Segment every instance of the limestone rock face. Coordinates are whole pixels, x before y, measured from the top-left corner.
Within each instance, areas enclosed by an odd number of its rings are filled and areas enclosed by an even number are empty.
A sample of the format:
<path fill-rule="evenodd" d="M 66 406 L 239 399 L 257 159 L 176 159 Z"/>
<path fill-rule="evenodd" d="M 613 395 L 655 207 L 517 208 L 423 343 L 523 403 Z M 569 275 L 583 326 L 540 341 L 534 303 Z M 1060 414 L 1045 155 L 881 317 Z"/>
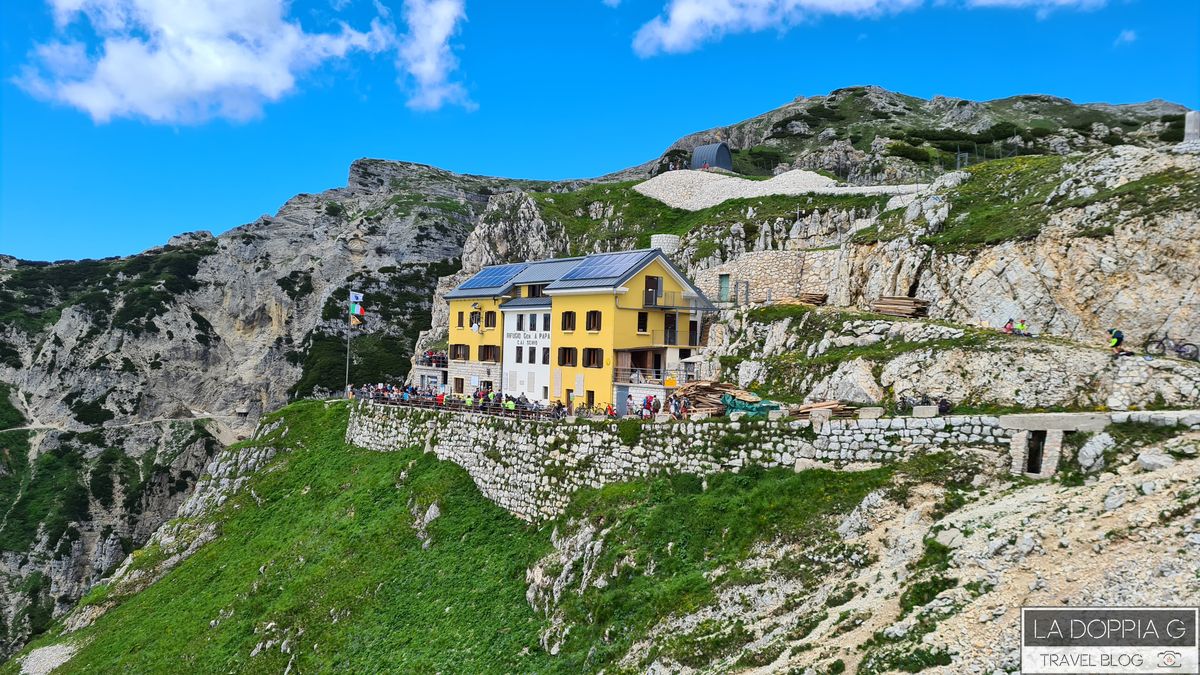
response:
<path fill-rule="evenodd" d="M 986 322 L 995 328 L 1010 318 L 1028 318 L 1035 332 L 1068 336 L 1083 342 L 1103 343 L 1105 328 L 1119 327 L 1131 338 L 1166 333 L 1195 342 L 1200 336 L 1200 301 L 1196 290 L 1200 281 L 1200 217 L 1195 206 L 1180 200 L 1179 205 L 1137 214 L 1116 199 L 1057 212 L 1034 240 L 1004 242 L 969 254 L 946 253 L 905 237 L 877 245 L 848 247 L 850 274 L 830 271 L 830 298 L 864 308 L 882 295 L 914 295 L 931 301 L 933 316 L 966 323 Z M 1110 152 L 1097 153 L 1064 167 L 1064 183 L 1050 199 L 1082 199 L 1090 190 L 1111 189 L 1139 179 L 1169 171 L 1200 173 L 1200 156 L 1171 154 L 1122 145 Z M 927 198 L 917 197 L 922 213 L 929 214 Z M 1111 235 L 1093 236 L 1086 233 L 1110 231 Z"/>
<path fill-rule="evenodd" d="M 854 403 L 873 404 L 882 400 L 884 393 L 882 388 L 873 375 L 870 362 L 859 358 L 851 361 L 843 362 L 834 373 L 816 384 L 805 397 L 805 401 L 820 401 L 837 400 Z"/>

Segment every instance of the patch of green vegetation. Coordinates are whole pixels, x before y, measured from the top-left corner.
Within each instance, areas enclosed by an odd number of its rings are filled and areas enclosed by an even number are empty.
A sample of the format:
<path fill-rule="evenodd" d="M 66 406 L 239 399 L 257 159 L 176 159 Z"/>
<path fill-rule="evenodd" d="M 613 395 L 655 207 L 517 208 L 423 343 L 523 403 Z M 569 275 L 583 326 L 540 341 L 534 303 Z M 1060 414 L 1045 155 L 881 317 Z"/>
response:
<path fill-rule="evenodd" d="M 1081 208 L 1102 202 L 1115 201 L 1118 209 L 1134 217 L 1151 217 L 1172 211 L 1180 211 L 1200 209 L 1200 183 L 1195 173 L 1178 168 L 1172 168 L 1165 171 L 1151 174 L 1116 187 L 1102 189 L 1089 196 L 1063 201 L 1059 208 Z M 1111 232 L 1111 224 L 1107 229 Z"/>
<path fill-rule="evenodd" d="M 412 349 L 421 330 L 429 325 L 433 290 L 439 277 L 450 275 L 461 267 L 461 261 L 457 258 L 426 264 L 413 264 L 379 270 L 375 273 L 357 273 L 348 278 L 346 285 L 334 291 L 324 305 L 322 315 L 324 321 L 348 321 L 347 297 L 351 289 L 365 293 L 364 308 L 367 313 L 367 328 L 374 328 L 380 332 L 364 333 L 362 328 L 354 329 L 351 348 L 352 360 L 350 376 L 354 383 L 400 380 L 407 374 L 411 366 Z M 345 380 L 346 338 L 344 333 L 335 334 L 320 328 L 309 335 L 300 349 L 286 353 L 288 361 L 303 368 L 302 376 L 288 392 L 294 397 L 312 395 L 314 389 L 341 393 Z"/>
<path fill-rule="evenodd" d="M 899 671 L 910 673 L 916 673 L 935 666 L 947 666 L 952 664 L 952 659 L 949 653 L 939 650 L 934 650 L 924 647 L 915 647 L 889 651 L 870 655 L 861 662 L 857 672 L 861 675 Z"/>
<path fill-rule="evenodd" d="M 709 227 L 715 232 L 729 229 L 735 223 L 750 224 L 779 218 L 792 219 L 819 211 L 838 210 L 852 210 L 862 213 L 878 211 L 887 203 L 887 196 L 841 195 L 819 195 L 777 196 L 729 200 L 718 205 L 696 211 L 676 209 L 632 190 L 637 181 L 589 185 L 569 193 L 531 193 L 546 218 L 562 224 L 572 254 L 592 252 L 598 242 L 602 248 L 649 246 L 649 235 L 661 233 L 683 235 Z M 606 224 L 600 224 L 589 216 L 589 207 L 597 203 L 612 210 L 612 217 L 606 217 Z M 754 208 L 753 220 L 746 215 L 749 208 Z M 747 237 L 753 237 L 752 228 L 747 227 Z M 503 218 L 509 215 L 497 213 L 494 217 Z"/>
<path fill-rule="evenodd" d="M 16 427 L 24 426 L 26 421 L 21 413 L 12 403 L 13 390 L 7 383 L 0 383 L 0 431 L 6 430 Z"/>
<path fill-rule="evenodd" d="M 145 332 L 158 332 L 152 320 L 164 312 L 175 297 L 199 287 L 195 277 L 202 259 L 217 252 L 217 241 L 211 240 L 198 245 L 182 247 L 165 247 L 161 250 L 124 259 L 88 260 L 55 264 L 23 262 L 8 274 L 0 285 L 0 322 L 31 332 L 37 332 L 57 320 L 63 309 L 78 306 L 91 314 L 94 322 L 105 322 L 113 328 L 128 331 L 136 335 Z"/>
<path fill-rule="evenodd" d="M 616 423 L 618 436 L 623 444 L 628 447 L 633 447 L 638 443 L 641 437 L 643 428 L 643 423 L 640 419 L 632 418 L 623 418 Z"/>
<path fill-rule="evenodd" d="M 1114 438 L 1117 449 L 1139 448 L 1169 440 L 1187 431 L 1187 427 L 1180 425 L 1165 426 L 1146 422 L 1125 422 L 1110 425 L 1104 430 Z"/>
<path fill-rule="evenodd" d="M 137 487 L 140 482 L 140 475 L 137 463 L 118 448 L 107 448 L 96 459 L 89 478 L 89 488 L 92 495 L 102 507 L 111 508 L 114 504 L 114 487 L 121 484 L 124 488 L 127 496 L 137 494 Z"/>
<path fill-rule="evenodd" d="M 780 149 L 768 146 L 755 146 L 750 148 L 737 150 L 732 153 L 734 171 L 745 176 L 758 176 L 769 177 L 773 175 L 773 169 L 786 160 L 786 155 Z"/>
<path fill-rule="evenodd" d="M 915 608 L 926 604 L 931 601 L 940 593 L 957 585 L 959 579 L 935 575 L 927 579 L 911 584 L 905 588 L 900 597 L 901 617 L 905 616 Z"/>
<path fill-rule="evenodd" d="M 81 399 L 75 399 L 70 402 L 69 406 L 75 418 L 80 422 L 89 426 L 98 426 L 115 418 L 115 414 L 104 406 L 110 393 L 106 392 L 95 399 L 86 402 Z"/>
<path fill-rule="evenodd" d="M 965 252 L 1006 241 L 1033 239 L 1039 234 L 1046 218 L 1042 205 L 1059 182 L 1054 178 L 1061 169 L 1064 159 L 1058 156 L 1022 156 L 986 162 L 967 168 L 972 177 L 956 189 L 948 219 L 942 231 L 925 237 L 921 240 L 942 251 Z"/>
<path fill-rule="evenodd" d="M 402 380 L 411 366 L 410 356 L 413 342 L 382 334 L 355 335 L 352 342 L 350 378 L 353 383 L 374 382 L 393 382 Z M 344 337 L 317 334 L 311 337 L 300 361 L 303 368 L 302 376 L 290 391 L 295 395 L 309 395 L 315 388 L 336 393 L 341 392 L 345 384 L 346 370 L 346 341 Z"/>
<path fill-rule="evenodd" d="M 756 668 L 766 666 L 776 661 L 783 652 L 786 647 L 782 644 L 774 644 L 753 652 L 747 652 L 740 656 L 734 664 L 735 668 Z"/>
<path fill-rule="evenodd" d="M 753 638 L 753 634 L 749 633 L 739 621 L 728 627 L 713 619 L 706 619 L 698 624 L 695 629 L 685 634 L 674 636 L 668 639 L 661 654 L 681 664 L 693 668 L 708 666 L 734 650 L 750 642 Z"/>
<path fill-rule="evenodd" d="M 928 163 L 932 160 L 930 153 L 927 149 L 915 147 L 903 141 L 897 141 L 888 144 L 886 154 L 892 156 L 905 158 L 920 163 Z"/>
<path fill-rule="evenodd" d="M 277 285 L 294 301 L 299 301 L 312 293 L 314 289 L 311 272 L 303 271 L 294 271 L 285 276 L 276 280 Z"/>
<path fill-rule="evenodd" d="M 0 549 L 12 551 L 27 551 L 38 535 L 39 527 L 43 526 L 50 547 L 55 547 L 71 523 L 88 519 L 88 492 L 82 481 L 85 465 L 82 453 L 67 444 L 39 455 L 30 466 L 28 458 L 28 436 L 26 432 L 6 432 L 0 435 L 0 450 L 3 454 L 7 473 L 0 478 L 0 498 L 8 508 L 7 518 L 0 530 Z"/>

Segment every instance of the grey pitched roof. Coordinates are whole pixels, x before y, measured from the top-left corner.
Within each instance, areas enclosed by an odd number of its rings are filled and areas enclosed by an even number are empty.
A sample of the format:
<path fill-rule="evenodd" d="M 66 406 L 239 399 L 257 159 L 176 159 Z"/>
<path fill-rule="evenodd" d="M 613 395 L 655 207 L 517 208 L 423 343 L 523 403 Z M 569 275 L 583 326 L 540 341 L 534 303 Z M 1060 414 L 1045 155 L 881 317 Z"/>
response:
<path fill-rule="evenodd" d="M 515 298 L 500 305 L 500 310 L 534 308 L 547 308 L 551 307 L 551 298 L 547 296 L 542 297 L 524 298 Z"/>

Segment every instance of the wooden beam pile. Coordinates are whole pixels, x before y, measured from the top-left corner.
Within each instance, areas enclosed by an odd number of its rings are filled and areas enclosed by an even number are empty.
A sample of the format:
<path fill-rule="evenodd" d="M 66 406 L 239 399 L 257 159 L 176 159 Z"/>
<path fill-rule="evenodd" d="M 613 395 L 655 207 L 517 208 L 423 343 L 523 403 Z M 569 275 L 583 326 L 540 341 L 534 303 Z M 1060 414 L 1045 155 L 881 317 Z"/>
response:
<path fill-rule="evenodd" d="M 928 316 L 929 301 L 905 296 L 884 296 L 872 303 L 872 310 L 877 313 L 887 315 L 912 318 Z"/>
<path fill-rule="evenodd" d="M 814 293 L 802 292 L 804 293 L 799 293 L 796 299 L 801 303 L 816 306 L 825 305 L 827 301 L 827 294 L 821 293 Z"/>
<path fill-rule="evenodd" d="M 673 395 L 677 397 L 684 397 L 688 398 L 694 410 L 714 414 L 723 414 L 725 409 L 721 401 L 723 394 L 728 394 L 741 401 L 749 403 L 756 403 L 762 401 L 761 397 L 723 382 L 699 380 L 686 383 L 675 389 Z"/>
<path fill-rule="evenodd" d="M 854 416 L 856 408 L 839 401 L 832 401 L 816 402 L 790 406 L 789 411 L 792 416 L 803 419 L 809 418 L 812 411 L 817 410 L 830 410 L 832 418 L 848 418 Z"/>

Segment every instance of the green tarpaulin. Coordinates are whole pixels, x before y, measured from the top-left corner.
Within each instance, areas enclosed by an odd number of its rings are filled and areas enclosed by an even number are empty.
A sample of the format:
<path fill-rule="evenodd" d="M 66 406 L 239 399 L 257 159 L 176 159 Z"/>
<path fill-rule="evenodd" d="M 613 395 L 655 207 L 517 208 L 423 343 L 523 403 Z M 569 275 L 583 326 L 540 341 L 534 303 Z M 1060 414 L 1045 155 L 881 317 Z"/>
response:
<path fill-rule="evenodd" d="M 774 402 L 765 400 L 757 403 L 752 403 L 741 401 L 727 393 L 721 396 L 721 403 L 726 407 L 726 414 L 737 411 L 744 412 L 751 416 L 765 416 L 768 411 L 780 409 L 780 405 Z"/>

